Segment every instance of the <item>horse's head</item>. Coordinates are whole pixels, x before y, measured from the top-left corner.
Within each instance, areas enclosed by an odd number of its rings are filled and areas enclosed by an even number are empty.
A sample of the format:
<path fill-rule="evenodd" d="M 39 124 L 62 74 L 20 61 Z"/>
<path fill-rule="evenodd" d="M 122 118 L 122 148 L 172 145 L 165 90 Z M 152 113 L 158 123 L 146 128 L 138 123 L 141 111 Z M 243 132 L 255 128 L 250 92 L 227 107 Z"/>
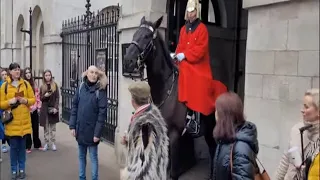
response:
<path fill-rule="evenodd" d="M 163 19 L 162 15 L 158 20 L 154 22 L 146 21 L 144 16 L 141 20 L 140 26 L 134 34 L 133 39 L 131 43 L 127 49 L 124 58 L 125 62 L 124 65 L 128 72 L 132 72 L 137 68 L 141 69 L 139 68 L 143 67 L 149 55 L 153 52 L 154 46 L 154 40 L 157 36 L 157 30 L 161 24 Z"/>

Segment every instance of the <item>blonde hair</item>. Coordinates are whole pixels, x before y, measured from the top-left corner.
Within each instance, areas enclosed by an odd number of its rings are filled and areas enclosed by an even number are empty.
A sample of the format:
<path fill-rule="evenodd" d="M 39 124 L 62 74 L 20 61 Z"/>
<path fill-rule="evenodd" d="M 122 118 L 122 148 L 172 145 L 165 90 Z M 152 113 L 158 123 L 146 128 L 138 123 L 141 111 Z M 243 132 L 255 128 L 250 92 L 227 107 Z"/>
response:
<path fill-rule="evenodd" d="M 43 93 L 47 92 L 48 88 L 47 90 L 47 83 L 45 77 L 45 75 L 48 71 L 51 75 L 51 80 L 50 78 L 51 83 L 50 84 L 52 92 L 55 92 L 57 88 L 57 86 L 55 82 L 53 80 L 52 73 L 51 71 L 47 69 L 47 71 L 46 69 L 43 73 L 43 77 L 42 82 L 43 82 L 41 86 L 41 90 Z"/>
<path fill-rule="evenodd" d="M 319 109 L 319 101 L 320 103 L 319 96 L 319 89 L 317 88 L 312 88 L 314 89 L 310 89 L 305 92 L 305 96 L 309 96 L 312 97 L 313 103 L 317 109 L 318 107 Z"/>

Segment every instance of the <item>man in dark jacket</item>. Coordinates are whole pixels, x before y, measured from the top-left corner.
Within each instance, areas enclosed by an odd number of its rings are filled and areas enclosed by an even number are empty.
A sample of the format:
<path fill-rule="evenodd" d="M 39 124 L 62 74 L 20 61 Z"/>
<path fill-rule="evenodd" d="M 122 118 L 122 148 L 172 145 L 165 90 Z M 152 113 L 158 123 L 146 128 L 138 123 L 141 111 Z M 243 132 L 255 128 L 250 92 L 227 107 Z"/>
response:
<path fill-rule="evenodd" d="M 76 139 L 78 143 L 79 147 L 79 180 L 86 180 L 86 156 L 88 148 L 92 166 L 92 180 L 98 180 L 98 145 L 100 141 L 101 132 L 106 118 L 107 106 L 107 99 L 106 95 L 105 88 L 107 84 L 107 78 L 104 72 L 100 71 L 96 66 L 91 66 L 82 74 L 83 81 L 77 90 L 73 99 L 71 114 L 69 125 L 72 134 Z"/>

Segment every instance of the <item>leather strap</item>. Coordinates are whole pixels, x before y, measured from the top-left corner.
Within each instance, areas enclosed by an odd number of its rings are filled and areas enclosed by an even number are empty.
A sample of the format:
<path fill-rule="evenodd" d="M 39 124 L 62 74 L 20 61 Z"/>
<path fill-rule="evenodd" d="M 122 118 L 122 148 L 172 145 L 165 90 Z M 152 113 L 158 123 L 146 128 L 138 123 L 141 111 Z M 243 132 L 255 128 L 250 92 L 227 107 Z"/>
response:
<path fill-rule="evenodd" d="M 231 178 L 233 179 L 232 175 L 233 173 L 233 152 L 235 143 L 232 143 L 230 151 L 230 158 L 229 162 L 230 160 L 230 164 Z M 257 161 L 258 161 L 260 165 L 261 165 L 265 172 L 265 169 L 261 162 L 260 161 L 256 155 L 254 167 L 255 169 L 255 173 L 259 173 L 260 175 L 260 169 L 257 163 Z"/>
<path fill-rule="evenodd" d="M 233 176 L 232 177 L 233 171 L 233 152 L 235 143 L 232 143 L 230 151 L 230 157 L 229 155 L 230 159 L 229 162 L 230 160 L 230 167 L 231 175 L 231 179 L 234 179 L 232 178 Z"/>

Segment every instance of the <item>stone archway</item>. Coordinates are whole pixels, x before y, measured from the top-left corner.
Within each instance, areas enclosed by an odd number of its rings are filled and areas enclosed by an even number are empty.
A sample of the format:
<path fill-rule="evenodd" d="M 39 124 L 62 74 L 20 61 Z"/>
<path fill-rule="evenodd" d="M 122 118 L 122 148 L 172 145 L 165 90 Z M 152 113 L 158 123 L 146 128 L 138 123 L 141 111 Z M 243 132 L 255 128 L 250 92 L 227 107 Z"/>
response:
<path fill-rule="evenodd" d="M 25 67 L 27 66 L 25 57 L 26 59 L 25 53 L 26 55 L 26 51 L 25 44 L 24 46 L 26 36 L 25 33 L 21 32 L 22 31 L 20 30 L 25 28 L 25 23 L 24 18 L 22 14 L 20 14 L 17 21 L 16 33 L 14 41 L 15 43 L 14 55 L 13 59 L 21 65 L 21 67 Z"/>
<path fill-rule="evenodd" d="M 229 90 L 234 91 L 243 98 L 244 96 L 244 73 L 245 63 L 246 41 L 247 25 L 248 15 L 246 11 L 242 9 L 242 0 L 237 0 L 233 1 L 229 0 L 200 0 L 201 17 L 201 21 L 206 25 L 208 32 L 209 49 L 210 57 L 210 62 L 213 78 L 221 82 L 227 86 Z M 168 18 L 167 41 L 171 52 L 175 52 L 177 44 L 179 40 L 179 35 L 181 27 L 186 24 L 185 17 L 185 11 L 188 0 L 167 0 L 167 12 Z M 182 178 L 190 176 L 192 174 L 196 174 L 198 179 L 204 179 L 200 177 L 207 174 L 203 171 L 208 167 L 200 167 L 204 165 L 203 159 L 209 159 L 209 153 L 204 138 L 198 138 L 194 140 L 195 152 L 199 168 L 197 167 L 198 172 L 193 172 L 193 170 L 184 174 Z"/>
<path fill-rule="evenodd" d="M 33 45 L 32 49 L 33 53 L 32 60 L 32 66 L 33 70 L 37 73 L 35 75 L 41 74 L 42 70 L 43 72 L 44 64 L 44 50 L 43 46 L 42 39 L 44 36 L 44 27 L 42 13 L 41 9 L 38 5 L 33 9 L 32 14 L 32 39 Z"/>
<path fill-rule="evenodd" d="M 200 0 L 201 10 L 201 20 L 207 27 L 209 34 L 209 40 L 211 64 L 214 78 L 223 82 L 228 88 L 228 89 L 237 92 L 243 99 L 244 95 L 244 82 L 245 60 L 245 52 L 247 33 L 247 27 L 248 15 L 246 10 L 242 9 L 242 0 L 231 1 L 215 0 Z M 186 5 L 188 0 L 167 0 L 168 27 L 169 31 L 167 31 L 167 40 L 169 43 L 170 49 L 173 53 L 176 49 L 176 45 L 178 42 L 180 28 L 185 24 L 184 18 Z"/>

